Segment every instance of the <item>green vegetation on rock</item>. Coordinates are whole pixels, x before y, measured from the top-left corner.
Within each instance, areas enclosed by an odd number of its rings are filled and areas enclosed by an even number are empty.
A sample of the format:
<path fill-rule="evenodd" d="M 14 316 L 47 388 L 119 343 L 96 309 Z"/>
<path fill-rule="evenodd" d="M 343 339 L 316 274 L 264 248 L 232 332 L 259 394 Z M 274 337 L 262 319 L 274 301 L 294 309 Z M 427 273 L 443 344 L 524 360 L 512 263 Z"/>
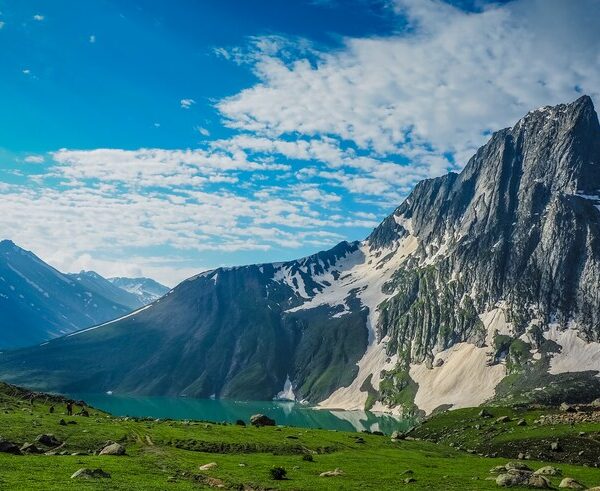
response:
<path fill-rule="evenodd" d="M 379 388 L 380 400 L 385 404 L 391 407 L 401 406 L 404 414 L 414 414 L 420 411 L 414 403 L 415 396 L 417 392 L 418 386 L 412 379 L 409 374 L 407 369 L 403 368 L 401 365 L 397 365 L 393 370 L 382 372 L 382 377 Z"/>
<path fill-rule="evenodd" d="M 419 268 L 398 270 L 384 288 L 385 293 L 395 294 L 381 305 L 381 314 L 377 328 L 380 339 L 388 335 L 390 339 L 387 348 L 389 354 L 402 353 L 399 358 L 403 363 L 431 361 L 433 357 L 433 347 L 447 348 L 458 342 L 468 341 L 481 345 L 485 336 L 483 325 L 477 313 L 473 299 L 469 296 L 464 284 L 456 279 L 451 281 L 440 265 Z"/>

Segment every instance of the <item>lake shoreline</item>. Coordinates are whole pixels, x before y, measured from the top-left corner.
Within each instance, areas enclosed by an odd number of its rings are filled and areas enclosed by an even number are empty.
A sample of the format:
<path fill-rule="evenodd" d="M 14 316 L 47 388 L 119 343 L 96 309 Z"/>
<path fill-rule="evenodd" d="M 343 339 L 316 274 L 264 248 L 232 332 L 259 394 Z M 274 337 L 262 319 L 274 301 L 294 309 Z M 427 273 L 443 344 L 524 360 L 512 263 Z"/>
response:
<path fill-rule="evenodd" d="M 274 419 L 278 425 L 346 431 L 368 432 L 379 431 L 390 435 L 393 431 L 406 431 L 415 424 L 415 418 L 401 418 L 392 414 L 366 411 L 354 411 L 321 408 L 291 401 L 248 401 L 217 399 L 199 399 L 186 397 L 140 396 L 120 394 L 70 393 L 64 395 L 77 400 L 81 400 L 94 407 L 118 417 L 126 417 L 183 420 L 210 421 L 232 423 L 241 420 L 247 423 L 253 414 L 265 414 Z"/>

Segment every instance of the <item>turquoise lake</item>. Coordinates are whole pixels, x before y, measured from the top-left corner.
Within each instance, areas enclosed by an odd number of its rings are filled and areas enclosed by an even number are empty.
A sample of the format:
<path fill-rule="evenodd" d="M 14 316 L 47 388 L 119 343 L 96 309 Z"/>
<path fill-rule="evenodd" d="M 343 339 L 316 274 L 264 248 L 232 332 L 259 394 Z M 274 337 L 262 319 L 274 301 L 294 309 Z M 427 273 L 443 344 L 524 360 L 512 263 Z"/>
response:
<path fill-rule="evenodd" d="M 280 425 L 327 429 L 343 431 L 380 431 L 389 434 L 395 430 L 404 431 L 411 427 L 414 421 L 409 419 L 399 419 L 390 415 L 363 411 L 319 410 L 291 402 L 269 401 L 240 401 L 161 397 L 151 397 L 98 394 L 70 394 L 72 398 L 80 399 L 97 408 L 118 416 L 146 417 L 166 419 L 197 420 L 234 423 L 238 418 L 248 422 L 251 415 L 261 413 L 273 418 Z"/>

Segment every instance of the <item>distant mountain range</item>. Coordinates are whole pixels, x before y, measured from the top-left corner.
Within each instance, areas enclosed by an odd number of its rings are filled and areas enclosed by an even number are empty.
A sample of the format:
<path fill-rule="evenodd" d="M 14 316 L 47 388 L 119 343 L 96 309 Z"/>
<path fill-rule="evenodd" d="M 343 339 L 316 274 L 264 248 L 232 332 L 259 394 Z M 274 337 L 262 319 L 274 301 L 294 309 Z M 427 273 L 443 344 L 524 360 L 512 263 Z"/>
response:
<path fill-rule="evenodd" d="M 472 406 L 488 401 L 519 402 L 585 402 L 600 396 L 600 235 L 600 125 L 590 97 L 584 96 L 575 102 L 531 111 L 511 128 L 500 130 L 471 158 L 460 174 L 453 173 L 420 182 L 407 199 L 362 242 L 342 242 L 330 250 L 290 262 L 215 269 L 188 279 L 149 306 L 107 324 L 54 340 L 42 346 L 0 354 L 0 378 L 35 388 L 75 392 L 106 392 L 248 399 L 286 398 L 307 401 L 331 408 L 386 410 L 427 414 L 441 408 Z"/>
<path fill-rule="evenodd" d="M 76 274 L 64 274 L 44 262 L 32 253 L 19 247 L 9 240 L 2 240 L 0 244 L 0 348 L 5 349 L 38 344 L 44 341 L 120 317 L 146 304 L 146 299 L 151 297 L 157 289 L 152 280 L 148 280 L 153 288 L 151 292 L 141 291 L 137 294 L 126 291 L 94 272 L 83 272 Z"/>
<path fill-rule="evenodd" d="M 166 294 L 169 290 L 169 288 L 152 279 L 142 277 L 138 278 L 112 277 L 107 280 L 120 289 L 130 293 L 137 298 L 140 306 L 146 305 L 156 300 Z"/>
<path fill-rule="evenodd" d="M 130 312 L 145 305 L 139 296 L 125 290 L 119 287 L 104 277 L 93 271 L 82 271 L 78 273 L 67 273 L 68 276 L 88 290 L 99 294 L 117 304 L 124 305 Z"/>

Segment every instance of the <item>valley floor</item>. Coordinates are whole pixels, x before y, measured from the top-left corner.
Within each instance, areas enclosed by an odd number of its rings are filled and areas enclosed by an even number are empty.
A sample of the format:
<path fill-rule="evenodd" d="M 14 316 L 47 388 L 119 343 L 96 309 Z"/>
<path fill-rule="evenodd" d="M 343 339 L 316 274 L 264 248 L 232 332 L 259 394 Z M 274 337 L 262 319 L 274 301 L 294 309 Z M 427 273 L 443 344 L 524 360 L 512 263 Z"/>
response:
<path fill-rule="evenodd" d="M 562 476 L 549 476 L 555 488 L 565 476 L 575 478 L 587 488 L 600 485 L 600 471 L 593 466 L 600 464 L 596 448 L 600 447 L 600 422 L 584 417 L 564 419 L 548 411 L 516 411 L 508 409 L 488 408 L 493 417 L 481 417 L 479 408 L 449 412 L 433 418 L 412 432 L 407 440 L 392 441 L 389 436 L 287 427 L 247 427 L 202 422 L 139 420 L 113 417 L 89 407 L 89 416 L 66 416 L 64 401 L 41 395 L 31 400 L 30 393 L 0 383 L 0 436 L 4 442 L 14 442 L 20 447 L 25 443 L 35 443 L 38 449 L 54 455 L 0 453 L 0 489 L 15 490 L 121 489 L 126 490 L 165 490 L 221 488 L 247 490 L 279 489 L 298 490 L 406 489 L 465 490 L 500 489 L 489 469 L 521 456 L 533 470 L 549 464 L 562 469 Z M 101 469 L 110 474 L 110 478 L 83 479 L 70 477 L 80 468 Z M 126 455 L 94 455 L 109 441 L 118 442 L 126 448 Z M 52 434 L 57 440 L 55 449 L 35 441 L 41 434 Z M 270 470 L 275 466 L 287 469 L 287 480 L 273 480 Z M 339 468 L 343 473 L 332 477 L 320 477 L 321 473 Z M 549 418 L 548 423 L 539 423 L 542 413 Z M 199 467 L 210 463 L 217 463 L 206 471 Z M 500 416 L 507 416 L 510 421 L 496 422 Z M 556 450 L 551 450 L 552 443 L 559 443 Z"/>

